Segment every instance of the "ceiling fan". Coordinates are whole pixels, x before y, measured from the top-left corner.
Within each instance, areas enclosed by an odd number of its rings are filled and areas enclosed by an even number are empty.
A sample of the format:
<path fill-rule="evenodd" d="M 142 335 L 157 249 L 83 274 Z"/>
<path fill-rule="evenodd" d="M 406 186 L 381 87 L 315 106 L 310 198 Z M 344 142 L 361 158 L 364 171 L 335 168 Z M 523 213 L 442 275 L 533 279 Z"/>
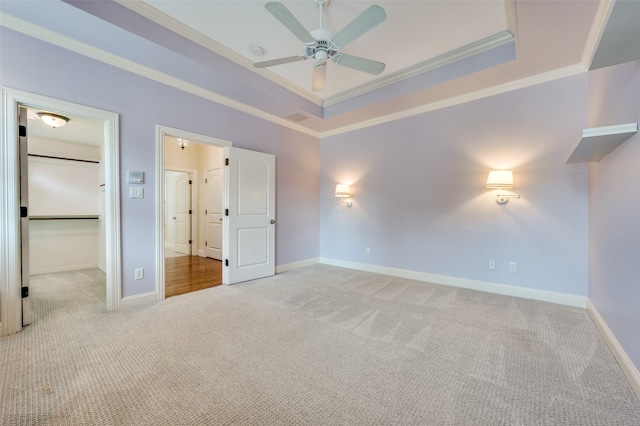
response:
<path fill-rule="evenodd" d="M 384 63 L 340 52 L 343 47 L 384 21 L 387 17 L 384 9 L 376 5 L 372 5 L 358 16 L 345 27 L 335 35 L 323 27 L 323 9 L 329 0 L 311 0 L 318 5 L 320 12 L 320 28 L 309 32 L 301 24 L 281 2 L 267 2 L 264 7 L 303 43 L 306 49 L 304 54 L 254 63 L 253 67 L 262 68 L 305 60 L 313 58 L 316 62 L 313 69 L 312 91 L 320 91 L 324 89 L 326 74 L 326 65 L 329 58 L 336 64 L 378 76 L 386 68 Z"/>

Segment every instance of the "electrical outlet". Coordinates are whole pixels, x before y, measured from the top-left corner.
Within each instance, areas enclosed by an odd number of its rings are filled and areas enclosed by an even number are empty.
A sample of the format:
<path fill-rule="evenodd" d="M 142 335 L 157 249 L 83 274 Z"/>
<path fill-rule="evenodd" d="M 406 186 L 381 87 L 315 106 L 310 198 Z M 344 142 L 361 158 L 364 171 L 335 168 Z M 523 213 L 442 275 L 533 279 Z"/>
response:
<path fill-rule="evenodd" d="M 512 272 L 516 272 L 517 270 L 516 266 L 516 262 L 509 262 L 509 271 Z"/>
<path fill-rule="evenodd" d="M 365 253 L 366 255 L 370 255 L 370 248 L 368 247 L 365 248 Z"/>
<path fill-rule="evenodd" d="M 490 260 L 489 263 L 489 269 L 491 270 L 495 270 L 496 268 L 496 262 L 494 260 Z"/>
<path fill-rule="evenodd" d="M 136 269 L 135 270 L 135 280 L 140 280 L 144 278 L 144 269 L 142 268 L 138 268 Z"/>

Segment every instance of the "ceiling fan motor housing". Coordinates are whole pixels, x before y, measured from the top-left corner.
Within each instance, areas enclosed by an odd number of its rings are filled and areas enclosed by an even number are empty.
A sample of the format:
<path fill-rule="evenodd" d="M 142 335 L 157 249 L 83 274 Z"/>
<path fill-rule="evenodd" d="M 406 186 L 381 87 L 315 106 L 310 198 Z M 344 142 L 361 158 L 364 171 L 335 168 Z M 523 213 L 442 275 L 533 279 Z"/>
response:
<path fill-rule="evenodd" d="M 323 62 L 336 51 L 330 47 L 329 42 L 333 35 L 329 30 L 323 28 L 319 28 L 312 31 L 309 33 L 315 38 L 316 42 L 314 46 L 307 46 L 306 51 L 306 55 L 315 59 L 319 62 Z"/>

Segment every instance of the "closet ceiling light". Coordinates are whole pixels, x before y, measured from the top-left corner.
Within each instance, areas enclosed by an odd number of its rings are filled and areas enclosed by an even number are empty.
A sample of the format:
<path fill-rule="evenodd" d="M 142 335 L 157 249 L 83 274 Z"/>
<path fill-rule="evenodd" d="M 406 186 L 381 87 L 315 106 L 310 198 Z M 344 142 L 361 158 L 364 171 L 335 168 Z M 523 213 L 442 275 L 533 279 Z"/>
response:
<path fill-rule="evenodd" d="M 188 140 L 180 138 L 179 137 L 176 141 L 179 147 L 183 150 L 188 146 L 190 142 Z"/>
<path fill-rule="evenodd" d="M 42 121 L 53 128 L 61 127 L 67 124 L 70 119 L 64 116 L 52 113 L 40 112 L 36 114 L 42 119 Z"/>

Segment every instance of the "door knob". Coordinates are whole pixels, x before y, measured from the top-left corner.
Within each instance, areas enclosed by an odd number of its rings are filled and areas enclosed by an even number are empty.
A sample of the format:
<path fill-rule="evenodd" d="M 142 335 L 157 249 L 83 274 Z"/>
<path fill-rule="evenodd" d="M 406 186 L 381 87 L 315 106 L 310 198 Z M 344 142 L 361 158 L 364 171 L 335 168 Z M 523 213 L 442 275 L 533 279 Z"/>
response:
<path fill-rule="evenodd" d="M 270 222 L 271 224 L 275 224 L 275 220 L 271 219 L 273 220 L 270 220 Z"/>

